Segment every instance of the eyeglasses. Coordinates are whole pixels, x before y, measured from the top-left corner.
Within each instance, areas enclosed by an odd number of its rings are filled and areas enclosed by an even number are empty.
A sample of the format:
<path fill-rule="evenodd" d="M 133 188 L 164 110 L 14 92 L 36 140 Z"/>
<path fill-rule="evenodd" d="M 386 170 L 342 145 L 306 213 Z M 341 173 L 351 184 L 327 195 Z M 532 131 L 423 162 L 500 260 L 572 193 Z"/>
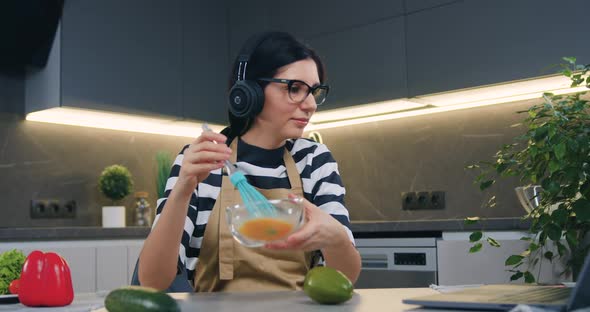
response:
<path fill-rule="evenodd" d="M 272 78 L 258 78 L 257 80 L 261 81 L 281 83 L 288 85 L 288 94 L 290 99 L 298 104 L 303 102 L 309 95 L 310 93 L 313 94 L 315 101 L 318 106 L 324 103 L 327 97 L 329 90 L 329 85 L 317 85 L 313 87 L 304 82 L 299 80 L 295 80 Z"/>

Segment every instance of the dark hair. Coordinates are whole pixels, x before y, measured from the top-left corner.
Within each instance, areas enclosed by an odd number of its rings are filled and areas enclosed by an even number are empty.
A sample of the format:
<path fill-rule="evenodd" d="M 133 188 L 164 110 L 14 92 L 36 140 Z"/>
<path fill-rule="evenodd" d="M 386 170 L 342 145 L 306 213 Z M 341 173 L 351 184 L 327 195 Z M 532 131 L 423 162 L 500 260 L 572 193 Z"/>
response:
<path fill-rule="evenodd" d="M 279 68 L 298 61 L 310 58 L 315 62 L 318 70 L 318 75 L 321 83 L 325 83 L 325 71 L 323 63 L 315 51 L 296 39 L 291 34 L 284 32 L 268 32 L 263 34 L 257 46 L 250 56 L 247 67 L 245 80 L 255 80 L 258 78 L 267 77 L 274 77 Z M 227 145 L 236 137 L 244 134 L 249 130 L 253 122 L 253 118 L 239 118 L 235 116 L 228 110 L 229 122 L 229 127 L 225 128 L 221 133 L 228 137 Z M 234 85 L 237 80 L 237 69 L 239 62 L 238 57 L 235 58 L 229 80 L 228 91 Z M 238 56 L 245 53 L 253 47 L 250 47 L 252 38 L 262 35 L 258 34 L 247 40 L 242 47 Z M 264 89 L 269 83 L 258 81 L 256 82 Z"/>

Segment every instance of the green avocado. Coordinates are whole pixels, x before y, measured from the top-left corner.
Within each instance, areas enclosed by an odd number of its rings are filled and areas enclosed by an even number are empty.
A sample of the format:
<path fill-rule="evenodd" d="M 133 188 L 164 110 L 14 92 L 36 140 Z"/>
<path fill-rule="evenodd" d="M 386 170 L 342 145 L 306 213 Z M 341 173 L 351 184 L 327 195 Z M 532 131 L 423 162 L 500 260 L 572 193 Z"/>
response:
<path fill-rule="evenodd" d="M 329 267 L 315 267 L 308 272 L 305 277 L 303 289 L 306 294 L 313 300 L 321 304 L 337 304 L 342 303 L 352 298 L 353 290 L 353 285 L 349 279 L 344 274 L 337 270 Z"/>
<path fill-rule="evenodd" d="M 105 298 L 105 308 L 110 312 L 144 312 L 157 311 L 180 312 L 180 308 L 177 302 L 167 294 L 148 287 L 134 286 L 128 286 L 126 287 L 118 288 L 111 291 Z"/>

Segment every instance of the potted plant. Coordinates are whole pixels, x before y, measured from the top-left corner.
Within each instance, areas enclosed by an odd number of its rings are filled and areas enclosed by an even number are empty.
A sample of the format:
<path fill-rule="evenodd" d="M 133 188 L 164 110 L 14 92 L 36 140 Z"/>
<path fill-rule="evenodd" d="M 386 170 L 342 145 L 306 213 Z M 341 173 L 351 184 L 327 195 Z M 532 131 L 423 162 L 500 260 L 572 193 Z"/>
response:
<path fill-rule="evenodd" d="M 533 198 L 536 202 L 523 218 L 530 221 L 530 236 L 522 238 L 529 241 L 528 248 L 518 255 L 511 255 L 505 260 L 505 265 L 511 267 L 511 280 L 518 280 L 522 278 L 528 283 L 536 282 L 535 276 L 532 271 L 541 258 L 553 261 L 558 258 L 565 263 L 565 274 L 572 273 L 573 279 L 576 280 L 589 249 L 588 238 L 590 230 L 590 102 L 584 92 L 564 95 L 543 94 L 544 102 L 519 113 L 523 113 L 527 115 L 522 124 L 527 132 L 515 138 L 513 143 L 504 145 L 496 154 L 493 162 L 481 162 L 477 165 L 467 166 L 471 169 L 482 170 L 475 180 L 482 191 L 493 185 L 498 177 L 517 177 L 523 186 L 537 190 Z M 576 58 L 564 58 L 567 63 L 562 65 L 562 74 L 570 78 L 572 87 L 581 86 L 590 87 L 590 65 L 576 65 Z M 469 252 L 476 252 L 482 249 L 484 236 L 480 230 L 471 234 L 470 241 L 474 243 Z M 499 243 L 491 237 L 487 237 L 488 244 L 498 247 Z M 478 217 L 465 219 L 466 223 L 477 223 Z M 494 196 L 488 203 L 494 205 Z"/>
<path fill-rule="evenodd" d="M 102 207 L 102 223 L 103 227 L 125 227 L 125 206 L 117 205 L 121 200 L 131 193 L 133 186 L 132 176 L 127 168 L 121 165 L 113 165 L 105 168 L 102 172 L 99 179 L 99 189 L 103 195 L 110 199 L 112 203 L 112 206 L 106 206 Z"/>
<path fill-rule="evenodd" d="M 158 198 L 163 198 L 165 195 L 165 189 L 168 177 L 170 173 L 170 170 L 172 166 L 172 160 L 170 154 L 163 151 L 161 151 L 156 154 L 156 184 L 157 194 Z"/>

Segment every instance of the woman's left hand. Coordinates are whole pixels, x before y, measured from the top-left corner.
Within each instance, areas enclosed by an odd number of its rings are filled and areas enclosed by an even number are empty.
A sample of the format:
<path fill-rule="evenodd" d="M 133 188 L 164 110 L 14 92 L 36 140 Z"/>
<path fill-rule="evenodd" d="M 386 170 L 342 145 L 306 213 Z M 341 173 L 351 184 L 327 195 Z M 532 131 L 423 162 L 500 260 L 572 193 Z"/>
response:
<path fill-rule="evenodd" d="M 266 244 L 265 247 L 272 249 L 298 249 L 306 251 L 318 250 L 340 246 L 343 244 L 351 244 L 343 225 L 329 214 L 323 211 L 318 207 L 305 199 L 303 200 L 306 222 L 299 230 L 289 236 L 285 241 Z M 297 196 L 290 194 L 289 198 L 296 198 Z"/>

